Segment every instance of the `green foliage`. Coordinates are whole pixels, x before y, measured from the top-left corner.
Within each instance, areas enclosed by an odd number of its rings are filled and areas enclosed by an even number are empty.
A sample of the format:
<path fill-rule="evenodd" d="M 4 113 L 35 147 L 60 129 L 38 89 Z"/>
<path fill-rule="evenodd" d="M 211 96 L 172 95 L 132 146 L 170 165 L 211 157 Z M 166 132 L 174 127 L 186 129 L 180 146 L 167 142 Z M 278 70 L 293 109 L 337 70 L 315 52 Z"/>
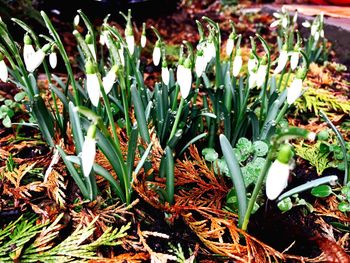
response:
<path fill-rule="evenodd" d="M 2 124 L 7 128 L 9 128 L 13 125 L 12 124 L 11 118 L 17 113 L 21 110 L 20 105 L 20 103 L 18 103 L 22 98 L 23 92 L 16 94 L 15 99 L 15 101 L 14 101 L 10 99 L 5 99 L 1 97 L 0 98 L 0 102 L 3 102 L 4 104 L 0 106 L 0 120 L 2 120 Z"/>
<path fill-rule="evenodd" d="M 316 197 L 322 198 L 327 197 L 330 195 L 331 195 L 332 191 L 331 187 L 328 185 L 321 185 L 316 187 L 311 190 L 311 194 L 315 196 Z"/>
<path fill-rule="evenodd" d="M 312 112 L 317 115 L 320 111 L 328 112 L 333 111 L 339 113 L 343 113 L 350 114 L 350 102 L 345 98 L 340 97 L 335 95 L 330 91 L 310 86 L 303 95 L 302 99 L 300 99 L 295 102 L 295 106 L 297 110 L 297 112 L 301 113 L 306 112 Z"/>
<path fill-rule="evenodd" d="M 284 198 L 284 199 L 279 202 L 278 203 L 277 205 L 279 209 L 283 212 L 286 212 L 290 210 L 295 207 L 300 206 L 305 206 L 310 213 L 312 213 L 314 209 L 313 206 L 304 199 L 299 197 L 298 194 L 296 194 L 291 197 Z"/>
<path fill-rule="evenodd" d="M 36 218 L 26 219 L 22 217 L 15 221 L 10 223 L 2 230 L 0 230 L 0 262 L 13 262 L 13 260 L 27 263 L 32 262 L 71 262 L 75 261 L 84 262 L 89 259 L 97 258 L 97 249 L 102 246 L 118 246 L 121 242 L 117 240 L 127 235 L 126 231 L 130 228 L 130 223 L 118 229 L 107 228 L 100 237 L 95 240 L 91 240 L 93 234 L 95 229 L 94 224 L 98 218 L 96 218 L 85 227 L 81 225 L 69 236 L 59 243 L 55 244 L 57 240 L 61 226 L 58 222 L 62 219 L 63 215 L 62 213 L 52 224 L 36 224 Z"/>

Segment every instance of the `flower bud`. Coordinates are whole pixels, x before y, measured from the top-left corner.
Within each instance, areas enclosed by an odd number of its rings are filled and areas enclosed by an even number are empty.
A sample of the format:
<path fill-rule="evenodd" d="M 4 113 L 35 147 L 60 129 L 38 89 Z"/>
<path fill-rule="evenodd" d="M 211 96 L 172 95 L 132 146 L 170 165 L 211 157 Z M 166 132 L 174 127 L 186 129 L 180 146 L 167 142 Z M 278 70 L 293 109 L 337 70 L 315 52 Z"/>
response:
<path fill-rule="evenodd" d="M 89 177 L 91 171 L 93 166 L 96 154 L 96 139 L 95 141 L 96 133 L 96 125 L 91 125 L 88 130 L 87 135 L 85 138 L 82 148 L 81 156 L 82 164 L 83 175 L 86 177 Z"/>
<path fill-rule="evenodd" d="M 161 49 L 160 47 L 161 45 L 159 40 L 157 40 L 157 41 L 154 48 L 152 56 L 154 65 L 157 66 L 158 66 L 160 61 L 161 55 Z"/>
<path fill-rule="evenodd" d="M 8 70 L 2 53 L 0 53 L 0 80 L 4 82 L 7 82 L 8 76 Z"/>

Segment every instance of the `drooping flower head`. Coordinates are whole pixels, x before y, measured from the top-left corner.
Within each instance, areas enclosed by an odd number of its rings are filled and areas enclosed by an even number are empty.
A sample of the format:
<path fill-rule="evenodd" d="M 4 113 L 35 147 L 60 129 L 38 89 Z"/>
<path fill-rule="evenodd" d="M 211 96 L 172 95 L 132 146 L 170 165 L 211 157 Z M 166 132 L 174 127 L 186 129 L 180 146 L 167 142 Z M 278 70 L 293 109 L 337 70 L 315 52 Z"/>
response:
<path fill-rule="evenodd" d="M 271 200 L 275 200 L 287 186 L 288 182 L 290 167 L 289 163 L 293 155 L 292 148 L 289 144 L 283 144 L 279 150 L 276 160 L 272 164 L 269 169 L 266 180 L 266 193 L 267 197 Z"/>
<path fill-rule="evenodd" d="M 166 60 L 167 59 L 163 58 L 162 63 L 161 75 L 163 83 L 168 86 L 169 85 L 170 75 Z"/>
<path fill-rule="evenodd" d="M 180 90 L 182 98 L 185 99 L 187 98 L 191 89 L 192 83 L 192 72 L 191 67 L 192 69 L 192 64 L 190 58 L 188 58 L 184 61 L 183 68 L 181 74 L 182 75 L 179 75 L 178 83 L 180 87 Z"/>
<path fill-rule="evenodd" d="M 94 45 L 92 35 L 89 33 L 87 33 L 85 37 L 85 42 L 87 45 L 95 61 L 97 61 L 96 55 L 96 51 Z"/>
<path fill-rule="evenodd" d="M 25 65 L 27 66 L 29 62 L 30 57 L 35 53 L 35 51 L 32 45 L 32 40 L 28 33 L 27 32 L 24 36 L 23 43 L 24 41 L 23 52 L 23 56 Z"/>
<path fill-rule="evenodd" d="M 140 43 L 142 48 L 144 48 L 146 45 L 147 40 L 146 35 L 146 25 L 147 24 L 143 23 L 143 27 L 141 37 Z"/>
<path fill-rule="evenodd" d="M 257 75 L 257 87 L 261 88 L 263 84 L 264 84 L 268 68 L 267 62 L 267 58 L 265 55 L 261 60 L 260 64 L 258 68 Z"/>
<path fill-rule="evenodd" d="M 39 67 L 42 63 L 44 59 L 46 54 L 51 48 L 51 44 L 47 44 L 30 56 L 26 65 L 27 70 L 30 72 L 32 72 Z"/>
<path fill-rule="evenodd" d="M 241 54 L 241 50 L 239 47 L 236 52 L 236 53 L 233 63 L 233 76 L 236 77 L 237 77 L 241 70 L 243 62 Z"/>
<path fill-rule="evenodd" d="M 135 47 L 135 43 L 132 26 L 131 21 L 131 11 L 129 8 L 128 12 L 127 21 L 125 32 L 125 38 L 127 45 L 129 51 L 131 56 L 133 55 Z"/>
<path fill-rule="evenodd" d="M 80 16 L 78 15 L 76 15 L 73 20 L 73 24 L 75 28 L 76 27 L 79 25 L 80 21 Z"/>
<path fill-rule="evenodd" d="M 234 42 L 236 34 L 234 32 L 230 32 L 232 33 L 230 34 L 228 39 L 226 43 L 226 52 L 227 56 L 230 56 L 232 53 L 234 46 Z"/>
<path fill-rule="evenodd" d="M 118 65 L 114 65 L 108 72 L 104 78 L 103 76 L 102 83 L 103 81 L 103 86 L 106 94 L 108 94 L 111 90 L 115 82 L 116 82 L 118 70 L 119 70 L 119 66 Z"/>
<path fill-rule="evenodd" d="M 204 52 L 202 50 L 198 50 L 195 62 L 195 71 L 198 78 L 201 77 L 204 72 L 206 68 L 207 64 L 206 60 L 204 56 Z"/>
<path fill-rule="evenodd" d="M 285 67 L 288 61 L 288 53 L 287 46 L 288 45 L 284 44 L 280 52 L 277 63 L 277 67 L 275 68 L 274 73 L 275 75 L 280 73 Z"/>
<path fill-rule="evenodd" d="M 161 41 L 159 40 L 157 40 L 155 44 L 155 45 L 152 56 L 154 65 L 157 66 L 158 66 L 160 61 L 161 55 Z"/>
<path fill-rule="evenodd" d="M 291 57 L 290 62 L 291 70 L 295 70 L 297 67 L 299 62 L 300 52 L 300 47 L 298 43 L 297 43 L 294 48 L 292 52 L 291 53 Z"/>
<path fill-rule="evenodd" d="M 6 64 L 4 60 L 4 57 L 2 53 L 0 53 L 0 80 L 4 82 L 7 82 L 8 76 L 8 70 Z"/>
<path fill-rule="evenodd" d="M 208 63 L 213 59 L 216 57 L 216 50 L 214 42 L 214 37 L 211 35 L 210 35 L 204 46 L 204 57 L 207 63 Z"/>
<path fill-rule="evenodd" d="M 57 65 L 57 59 L 56 46 L 54 45 L 52 45 L 51 50 L 51 52 L 49 56 L 49 63 L 52 69 L 55 69 Z"/>
<path fill-rule="evenodd" d="M 89 177 L 91 170 L 92 170 L 96 154 L 96 138 L 95 140 L 96 134 L 96 125 L 94 124 L 89 127 L 89 128 L 82 147 L 81 157 L 83 174 L 85 177 Z"/>
<path fill-rule="evenodd" d="M 300 67 L 294 79 L 291 84 L 287 89 L 287 102 L 290 106 L 292 104 L 301 96 L 303 88 L 303 81 L 306 75 L 307 71 L 303 66 L 301 69 Z"/>
<path fill-rule="evenodd" d="M 89 98 L 93 106 L 97 107 L 99 102 L 100 94 L 100 85 L 97 74 L 96 69 L 95 69 L 93 64 L 91 61 L 87 61 L 85 65 L 86 73 L 86 86 Z"/>
<path fill-rule="evenodd" d="M 250 54 L 250 56 L 248 60 L 248 71 L 249 73 L 253 71 L 253 69 L 255 69 L 257 65 L 258 62 L 253 53 L 252 51 Z"/>

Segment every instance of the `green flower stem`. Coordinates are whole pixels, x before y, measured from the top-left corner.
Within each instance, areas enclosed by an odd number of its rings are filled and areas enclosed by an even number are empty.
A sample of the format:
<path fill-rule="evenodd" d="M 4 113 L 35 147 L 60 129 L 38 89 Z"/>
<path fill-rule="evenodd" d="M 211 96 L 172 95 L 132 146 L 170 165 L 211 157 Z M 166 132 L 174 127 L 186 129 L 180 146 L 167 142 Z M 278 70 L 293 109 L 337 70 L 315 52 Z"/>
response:
<path fill-rule="evenodd" d="M 125 81 L 123 74 L 125 73 L 121 72 L 120 72 L 119 76 L 120 80 L 121 89 L 123 104 L 125 120 L 127 134 L 128 136 L 129 137 L 131 133 L 131 126 L 129 116 L 129 111 L 127 95 L 126 93 L 127 93 Z"/>
<path fill-rule="evenodd" d="M 272 162 L 272 158 L 274 150 L 274 148 L 272 148 L 269 152 L 268 156 L 267 157 L 263 168 L 258 178 L 256 183 L 251 197 L 248 204 L 247 211 L 246 211 L 242 225 L 242 230 L 247 231 L 247 229 L 249 221 L 255 202 L 260 191 L 269 168 L 270 168 Z"/>
<path fill-rule="evenodd" d="M 282 90 L 280 89 L 282 84 L 282 83 L 285 73 L 285 68 L 284 68 L 281 73 L 278 85 L 277 88 L 278 86 L 278 91 Z"/>
<path fill-rule="evenodd" d="M 287 110 L 289 105 L 287 104 L 289 103 L 285 102 L 281 110 L 280 110 L 278 115 L 275 120 L 275 125 L 279 125 L 278 124 L 284 115 Z"/>
<path fill-rule="evenodd" d="M 173 110 L 171 111 L 175 111 L 177 106 L 177 99 L 179 92 L 179 86 L 177 83 L 175 89 L 174 93 L 175 92 L 173 100 L 171 109 Z"/>
<path fill-rule="evenodd" d="M 70 63 L 69 58 L 66 52 L 63 44 L 57 32 L 53 26 L 50 20 L 44 11 L 40 12 L 44 20 L 47 28 L 49 29 L 50 33 L 54 39 L 57 47 L 59 51 L 60 52 L 69 76 L 73 90 L 74 94 L 74 101 L 76 106 L 79 106 L 80 103 L 78 90 L 76 84 L 72 68 Z"/>
<path fill-rule="evenodd" d="M 200 77 L 198 77 L 196 78 L 195 91 L 196 91 L 193 97 L 193 101 L 192 99 L 193 105 L 196 105 L 198 95 L 200 82 L 201 82 L 200 79 Z"/>
<path fill-rule="evenodd" d="M 185 100 L 181 97 L 181 99 L 177 112 L 173 126 L 170 134 L 168 142 L 170 139 L 171 141 L 171 138 L 175 135 L 176 131 L 180 118 L 184 104 Z"/>

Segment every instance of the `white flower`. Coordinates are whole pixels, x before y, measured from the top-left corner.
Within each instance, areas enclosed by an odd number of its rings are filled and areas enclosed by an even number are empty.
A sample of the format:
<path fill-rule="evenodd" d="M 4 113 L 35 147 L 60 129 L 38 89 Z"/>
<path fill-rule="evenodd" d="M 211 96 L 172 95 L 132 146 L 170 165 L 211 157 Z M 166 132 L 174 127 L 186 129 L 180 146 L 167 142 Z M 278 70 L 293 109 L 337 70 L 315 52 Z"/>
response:
<path fill-rule="evenodd" d="M 293 81 L 290 86 L 290 87 L 287 88 L 287 103 L 290 105 L 294 103 L 301 95 L 302 91 L 302 79 L 295 77 Z"/>
<path fill-rule="evenodd" d="M 249 58 L 248 63 L 248 70 L 250 74 L 255 68 L 257 64 L 257 60 L 253 57 L 254 58 Z"/>
<path fill-rule="evenodd" d="M 279 74 L 285 67 L 288 61 L 288 52 L 285 50 L 281 50 L 280 53 L 277 64 L 277 66 L 274 71 L 274 74 Z"/>
<path fill-rule="evenodd" d="M 282 20 L 281 24 L 282 22 L 282 27 L 286 29 L 288 26 L 288 20 L 286 16 L 285 15 L 282 19 Z"/>
<path fill-rule="evenodd" d="M 170 75 L 168 67 L 166 65 L 165 67 L 163 66 L 161 71 L 161 75 L 163 83 L 168 86 L 169 85 Z"/>
<path fill-rule="evenodd" d="M 311 29 L 311 35 L 314 36 L 317 31 L 318 26 L 316 24 L 312 24 Z"/>
<path fill-rule="evenodd" d="M 147 40 L 146 36 L 142 34 L 141 37 L 140 43 L 141 41 L 141 46 L 143 49 L 146 45 Z"/>
<path fill-rule="evenodd" d="M 95 61 L 97 61 L 95 48 L 93 42 L 92 44 L 88 44 L 88 47 Z"/>
<path fill-rule="evenodd" d="M 255 73 L 252 71 L 251 70 L 249 77 L 249 82 L 248 80 L 249 86 L 250 89 L 254 88 L 257 84 L 257 73 Z"/>
<path fill-rule="evenodd" d="M 154 48 L 152 56 L 154 65 L 157 66 L 158 66 L 160 61 L 161 55 L 160 42 L 159 44 L 158 40 Z"/>
<path fill-rule="evenodd" d="M 204 51 L 203 49 L 204 55 L 204 57 L 207 63 L 209 63 L 212 59 L 216 57 L 216 51 L 215 47 L 214 42 L 207 42 L 205 46 L 204 47 Z"/>
<path fill-rule="evenodd" d="M 237 77 L 240 72 L 243 62 L 242 58 L 240 54 L 240 52 L 236 52 L 238 53 L 235 57 L 233 63 L 233 76 L 236 77 Z"/>
<path fill-rule="evenodd" d="M 281 193 L 286 187 L 288 183 L 289 173 L 289 165 L 283 163 L 278 160 L 275 160 L 270 167 L 267 175 L 266 182 L 266 194 L 269 200 L 275 200 Z"/>
<path fill-rule="evenodd" d="M 26 65 L 26 67 L 29 72 L 33 72 L 34 70 L 40 66 L 43 61 L 45 57 L 45 51 L 44 53 L 43 49 L 40 49 L 37 51 L 29 57 L 29 59 Z"/>
<path fill-rule="evenodd" d="M 206 68 L 207 64 L 205 57 L 201 54 L 198 54 L 196 58 L 195 65 L 195 71 L 198 78 L 201 77 Z"/>
<path fill-rule="evenodd" d="M 180 85 L 178 86 L 182 85 L 180 83 L 182 79 L 182 76 L 184 72 L 184 68 L 185 69 L 183 64 L 178 64 L 177 71 L 176 70 L 176 75 L 177 83 Z"/>
<path fill-rule="evenodd" d="M 133 55 L 135 46 L 134 36 L 132 35 L 127 35 L 126 37 L 126 41 L 128 49 L 130 53 L 130 55 Z"/>
<path fill-rule="evenodd" d="M 320 36 L 320 35 L 319 31 L 316 31 L 314 35 L 315 42 L 316 41 L 318 41 Z"/>
<path fill-rule="evenodd" d="M 106 94 L 108 94 L 111 90 L 113 86 L 113 85 L 116 81 L 117 76 L 116 73 L 116 68 L 113 66 L 109 71 L 105 77 L 103 77 L 103 86 Z"/>
<path fill-rule="evenodd" d="M 86 135 L 82 148 L 81 157 L 82 163 L 82 167 L 83 173 L 85 177 L 89 177 L 91 171 L 93 166 L 96 154 L 96 140 L 87 136 Z"/>
<path fill-rule="evenodd" d="M 35 52 L 35 51 L 32 45 L 30 44 L 24 44 L 23 49 L 23 54 L 24 62 L 27 68 L 28 63 L 30 63 L 29 61 L 31 56 L 36 53 Z"/>
<path fill-rule="evenodd" d="M 265 65 L 261 64 L 258 69 L 257 74 L 257 87 L 261 87 L 264 84 L 267 71 L 267 65 Z"/>
<path fill-rule="evenodd" d="M 278 20 L 274 20 L 276 21 L 273 21 L 270 25 L 271 28 L 273 28 L 277 27 L 280 23 L 282 21 Z"/>
<path fill-rule="evenodd" d="M 1 81 L 6 82 L 8 78 L 8 70 L 4 60 L 2 59 L 0 62 L 0 77 Z"/>
<path fill-rule="evenodd" d="M 184 63 L 184 64 L 180 70 L 178 78 L 178 83 L 180 87 L 180 90 L 182 98 L 185 99 L 187 98 L 191 89 L 192 85 L 192 79 L 191 64 L 191 60 L 188 58 L 187 58 Z"/>
<path fill-rule="evenodd" d="M 324 38 L 324 30 L 322 28 L 320 31 L 320 37 Z"/>
<path fill-rule="evenodd" d="M 77 14 L 74 18 L 73 23 L 75 27 L 79 25 L 80 20 L 80 16 L 78 15 Z"/>
<path fill-rule="evenodd" d="M 100 87 L 98 77 L 96 73 L 90 73 L 92 74 L 87 73 L 86 76 L 86 86 L 89 98 L 92 104 L 96 107 L 98 106 L 100 95 Z"/>
<path fill-rule="evenodd" d="M 233 50 L 234 46 L 234 39 L 231 37 L 229 37 L 226 43 L 226 52 L 227 56 L 230 56 Z"/>
<path fill-rule="evenodd" d="M 102 46 L 106 44 L 108 47 L 108 40 L 107 35 L 108 37 L 108 31 L 104 30 L 103 32 L 102 30 L 99 40 L 99 42 Z"/>
<path fill-rule="evenodd" d="M 302 26 L 306 28 L 310 28 L 311 26 L 310 22 L 306 20 L 306 22 L 305 20 L 302 24 Z"/>
<path fill-rule="evenodd" d="M 57 56 L 56 52 L 51 52 L 49 56 L 49 63 L 52 69 L 55 69 L 57 65 Z"/>
<path fill-rule="evenodd" d="M 275 18 L 281 18 L 281 14 L 277 12 L 274 12 L 273 15 Z"/>
<path fill-rule="evenodd" d="M 298 16 L 298 11 L 295 11 L 295 13 L 293 17 L 293 23 L 295 24 L 297 22 Z"/>
<path fill-rule="evenodd" d="M 299 59 L 299 52 L 297 51 L 293 51 L 291 54 L 291 58 L 290 63 L 292 71 L 293 70 L 295 70 L 298 65 Z"/>

